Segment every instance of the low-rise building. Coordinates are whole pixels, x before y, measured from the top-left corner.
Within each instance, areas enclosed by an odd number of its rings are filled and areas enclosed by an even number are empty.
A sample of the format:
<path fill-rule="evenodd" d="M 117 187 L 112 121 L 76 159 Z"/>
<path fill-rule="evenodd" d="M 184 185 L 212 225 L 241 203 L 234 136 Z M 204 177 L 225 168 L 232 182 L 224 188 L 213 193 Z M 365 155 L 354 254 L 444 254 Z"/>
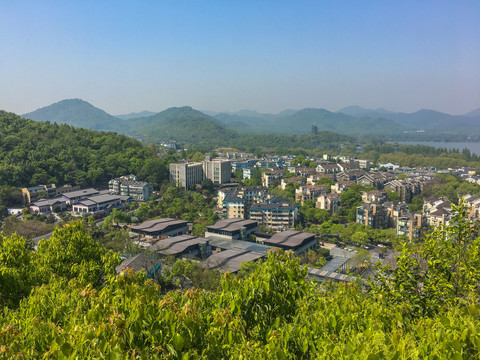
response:
<path fill-rule="evenodd" d="M 236 273 L 241 269 L 241 265 L 246 262 L 257 261 L 265 257 L 265 253 L 257 252 L 243 249 L 239 248 L 232 248 L 211 255 L 202 265 L 204 267 L 210 269 L 219 271 L 224 272 Z"/>
<path fill-rule="evenodd" d="M 267 245 L 280 248 L 286 251 L 293 251 L 297 256 L 308 250 L 315 250 L 317 247 L 317 242 L 315 238 L 315 234 L 311 233 L 292 230 L 286 230 L 288 231 L 279 232 L 269 237 L 261 237 L 257 234 L 257 242 Z"/>
<path fill-rule="evenodd" d="M 211 254 L 211 248 L 208 243 L 208 239 L 190 235 L 181 235 L 157 240 L 150 246 L 149 250 L 163 256 L 172 256 L 176 258 L 183 257 L 194 257 L 205 258 Z"/>
<path fill-rule="evenodd" d="M 251 235 L 259 229 L 256 221 L 252 219 L 224 219 L 217 222 L 213 225 L 206 226 L 205 238 L 210 238 L 223 239 L 230 240 L 249 240 Z"/>
<path fill-rule="evenodd" d="M 180 235 L 187 234 L 189 230 L 187 222 L 182 220 L 178 220 L 170 218 L 160 218 L 162 219 L 157 219 L 146 221 L 139 225 L 129 225 L 128 227 L 130 230 L 132 232 L 150 239 L 161 237 L 176 236 Z"/>
<path fill-rule="evenodd" d="M 29 209 L 32 214 L 49 214 L 55 212 L 55 210 L 61 211 L 65 211 L 67 207 L 66 202 L 62 199 L 44 199 L 31 203 Z"/>
<path fill-rule="evenodd" d="M 372 203 L 372 202 L 381 204 L 387 201 L 387 195 L 384 191 L 378 190 L 373 190 L 369 191 L 366 191 L 362 192 L 362 202 L 367 203 Z"/>
<path fill-rule="evenodd" d="M 67 205 L 71 205 L 74 204 L 80 200 L 94 195 L 98 195 L 100 194 L 98 190 L 91 188 L 88 188 L 80 190 L 66 193 L 65 193 L 58 197 L 66 201 Z"/>
<path fill-rule="evenodd" d="M 332 213 L 336 211 L 341 207 L 340 194 L 338 193 L 331 193 L 327 194 L 321 195 L 317 198 L 316 204 L 316 208 L 322 209 L 328 211 Z"/>
<path fill-rule="evenodd" d="M 81 215 L 85 215 L 89 214 L 92 215 L 107 214 L 115 208 L 123 208 L 124 204 L 128 201 L 128 196 L 115 195 L 105 194 L 100 195 L 96 195 L 87 197 L 79 200 L 75 202 L 72 206 L 72 215 L 76 216 Z"/>

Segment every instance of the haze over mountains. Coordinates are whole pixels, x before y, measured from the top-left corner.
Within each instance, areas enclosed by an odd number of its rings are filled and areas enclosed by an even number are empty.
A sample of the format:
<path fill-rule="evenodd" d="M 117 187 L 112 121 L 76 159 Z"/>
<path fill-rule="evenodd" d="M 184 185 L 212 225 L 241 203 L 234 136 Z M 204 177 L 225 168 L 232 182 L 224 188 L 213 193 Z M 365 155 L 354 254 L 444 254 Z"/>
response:
<path fill-rule="evenodd" d="M 428 136 L 435 135 L 480 136 L 480 108 L 462 116 L 446 114 L 432 110 L 422 110 L 412 113 L 398 113 L 382 109 L 367 109 L 357 106 L 350 106 L 334 112 L 323 109 L 308 108 L 299 110 L 286 110 L 278 114 L 265 114 L 250 110 L 243 110 L 236 112 L 201 112 L 187 106 L 170 108 L 158 113 L 148 111 L 114 116 L 80 99 L 67 99 L 21 116 L 35 120 L 62 123 L 96 130 L 113 131 L 153 141 L 163 141 L 174 140 L 185 143 L 195 143 L 210 139 L 230 139 L 239 134 L 278 134 L 289 135 L 310 133 L 314 123 L 320 131 L 330 131 L 342 134 L 361 137 L 385 137 L 391 139 L 405 139 L 406 134 L 417 134 L 420 129 Z"/>

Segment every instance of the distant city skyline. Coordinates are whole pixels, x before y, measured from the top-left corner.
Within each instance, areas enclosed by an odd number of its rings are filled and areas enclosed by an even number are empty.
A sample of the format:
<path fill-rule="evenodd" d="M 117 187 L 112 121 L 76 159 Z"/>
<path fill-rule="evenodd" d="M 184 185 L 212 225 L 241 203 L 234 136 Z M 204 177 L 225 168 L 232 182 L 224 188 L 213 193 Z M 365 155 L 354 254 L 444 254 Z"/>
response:
<path fill-rule="evenodd" d="M 63 2 L 26 0 L 0 3 L 0 45 L 3 53 L 0 59 L 0 109 L 23 114 L 65 99 L 80 98 L 114 115 L 147 110 L 157 112 L 176 106 L 189 106 L 202 111 L 234 112 L 245 109 L 268 113 L 277 113 L 286 109 L 321 108 L 333 111 L 352 105 L 411 113 L 425 108 L 452 114 L 464 114 L 480 107 L 480 2 L 458 1 L 407 1 L 398 2 L 370 1 L 366 2 L 348 1 L 248 1 L 236 2 L 186 1 L 164 2 L 106 1 L 73 1 Z"/>

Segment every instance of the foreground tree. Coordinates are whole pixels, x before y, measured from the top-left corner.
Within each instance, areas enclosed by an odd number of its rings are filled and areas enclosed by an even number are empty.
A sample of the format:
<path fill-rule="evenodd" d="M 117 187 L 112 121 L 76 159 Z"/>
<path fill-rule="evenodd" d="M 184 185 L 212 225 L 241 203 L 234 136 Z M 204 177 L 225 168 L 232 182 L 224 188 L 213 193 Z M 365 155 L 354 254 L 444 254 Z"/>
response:
<path fill-rule="evenodd" d="M 409 308 L 412 315 L 418 316 L 431 315 L 437 312 L 442 306 L 455 304 L 472 296 L 477 300 L 479 299 L 480 273 L 480 239 L 478 235 L 478 229 L 467 219 L 467 208 L 462 204 L 458 206 L 452 205 L 453 214 L 451 223 L 446 226 L 437 228 L 431 233 L 427 235 L 423 244 L 416 246 L 405 242 L 401 244 L 401 251 L 396 260 L 397 266 L 393 269 L 386 267 L 379 269 L 378 277 L 372 283 L 372 291 L 384 295 L 391 304 L 403 304 Z"/>

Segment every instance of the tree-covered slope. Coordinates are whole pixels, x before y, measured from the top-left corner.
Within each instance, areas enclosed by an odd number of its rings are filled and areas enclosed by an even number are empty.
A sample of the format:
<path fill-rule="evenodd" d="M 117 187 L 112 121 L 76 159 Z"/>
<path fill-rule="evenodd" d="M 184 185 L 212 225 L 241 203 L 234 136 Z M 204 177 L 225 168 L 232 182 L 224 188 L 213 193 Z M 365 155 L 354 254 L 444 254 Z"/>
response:
<path fill-rule="evenodd" d="M 370 289 L 360 283 L 341 284 L 309 282 L 306 269 L 301 267 L 292 252 L 271 251 L 264 262 L 244 269 L 244 277 L 225 274 L 218 289 L 214 291 L 191 289 L 165 292 L 157 282 L 145 279 L 145 272 L 134 274 L 128 270 L 115 277 L 115 267 L 119 262 L 119 256 L 107 251 L 86 234 L 79 222 L 55 231 L 51 238 L 40 242 L 38 252 L 30 251 L 25 240 L 16 236 L 0 239 L 0 303 L 4 311 L 0 312 L 0 359 L 58 358 L 75 359 L 343 359 L 476 359 L 480 356 L 479 255 L 479 239 L 472 237 L 474 229 L 465 220 L 466 213 L 460 209 L 453 225 L 438 230 L 428 238 L 418 254 L 413 252 L 413 244 L 404 244 L 397 259 L 398 268 L 383 270 Z"/>
<path fill-rule="evenodd" d="M 152 141 L 165 141 L 174 140 L 178 142 L 190 144 L 198 144 L 214 142 L 221 144 L 225 144 L 236 135 L 233 131 L 227 129 L 217 120 L 190 107 L 173 107 L 149 117 L 135 119 L 133 123 L 134 129 L 131 133 L 144 139 Z"/>
<path fill-rule="evenodd" d="M 22 187 L 43 184 L 54 183 L 59 185 L 67 183 L 74 185 L 93 186 L 104 184 L 111 178 L 131 173 L 147 177 L 154 173 L 159 177 L 166 177 L 166 168 L 160 159 L 154 158 L 149 150 L 138 141 L 127 136 L 78 128 L 63 124 L 55 124 L 40 122 L 22 118 L 12 113 L 0 111 L 0 186 L 7 185 Z"/>
<path fill-rule="evenodd" d="M 114 131 L 122 133 L 126 133 L 130 126 L 129 122 L 113 116 L 100 109 L 95 107 L 89 103 L 80 99 L 66 99 L 23 115 L 22 117 L 31 119 L 37 121 L 44 121 L 55 122 L 59 124 L 63 123 L 79 127 L 96 130 L 110 131 Z"/>

